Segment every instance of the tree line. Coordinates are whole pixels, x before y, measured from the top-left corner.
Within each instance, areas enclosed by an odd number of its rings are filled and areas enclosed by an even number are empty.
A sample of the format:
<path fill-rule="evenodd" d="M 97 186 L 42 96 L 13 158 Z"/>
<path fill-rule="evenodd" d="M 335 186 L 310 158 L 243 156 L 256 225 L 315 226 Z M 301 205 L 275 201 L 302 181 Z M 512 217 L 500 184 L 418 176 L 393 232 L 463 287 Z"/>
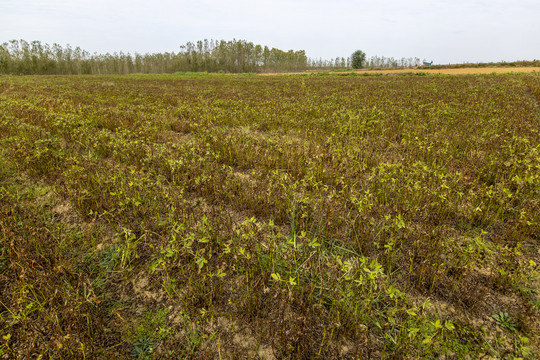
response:
<path fill-rule="evenodd" d="M 409 67 L 422 66 L 428 60 L 424 59 L 421 59 L 417 57 L 413 57 L 396 59 L 392 57 L 377 56 L 373 56 L 367 61 L 367 65 L 371 68 L 405 68 Z"/>
<path fill-rule="evenodd" d="M 308 59 L 304 50 L 296 51 L 291 50 L 287 51 L 254 44 L 245 40 L 219 41 L 206 39 L 195 43 L 189 42 L 181 46 L 178 52 L 135 54 L 120 52 L 102 54 L 90 53 L 78 47 L 72 48 L 69 44 L 65 47 L 55 43 L 51 45 L 37 41 L 13 40 L 0 45 L 0 73 L 11 74 L 118 74 L 141 73 L 207 72 L 220 72 L 239 73 L 285 71 L 302 71 L 308 67 Z"/>
<path fill-rule="evenodd" d="M 189 42 L 179 48 L 179 52 L 149 53 L 143 54 L 118 52 L 102 54 L 91 53 L 78 47 L 64 46 L 57 44 L 50 45 L 39 41 L 11 40 L 0 45 L 0 74 L 119 74 L 142 73 L 209 72 L 243 73 L 270 72 L 285 72 L 324 69 L 349 69 L 353 66 L 351 57 L 338 57 L 328 60 L 308 58 L 304 50 L 295 51 L 291 50 L 285 51 L 256 44 L 243 40 L 204 40 L 195 43 Z M 380 57 L 372 57 L 365 61 L 364 65 L 374 68 L 405 67 L 422 65 L 422 61 L 418 58 L 399 59 Z"/>

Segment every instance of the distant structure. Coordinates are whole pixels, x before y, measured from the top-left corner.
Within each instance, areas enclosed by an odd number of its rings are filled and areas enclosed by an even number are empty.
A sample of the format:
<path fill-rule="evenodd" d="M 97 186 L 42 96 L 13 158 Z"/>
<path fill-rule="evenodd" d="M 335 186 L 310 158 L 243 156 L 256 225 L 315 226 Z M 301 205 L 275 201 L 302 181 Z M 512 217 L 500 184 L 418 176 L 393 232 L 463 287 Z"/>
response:
<path fill-rule="evenodd" d="M 431 66 L 433 63 L 433 61 L 429 62 L 424 61 L 423 64 L 424 65 Z"/>

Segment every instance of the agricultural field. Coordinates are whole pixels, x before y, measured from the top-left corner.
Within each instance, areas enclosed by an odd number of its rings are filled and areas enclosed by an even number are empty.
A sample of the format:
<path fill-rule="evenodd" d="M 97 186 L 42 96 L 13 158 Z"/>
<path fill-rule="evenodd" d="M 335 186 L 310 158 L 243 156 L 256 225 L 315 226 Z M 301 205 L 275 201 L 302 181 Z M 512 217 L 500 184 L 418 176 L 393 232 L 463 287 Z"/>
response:
<path fill-rule="evenodd" d="M 365 70 L 361 72 L 366 73 L 394 74 L 405 73 L 411 73 L 440 74 L 462 75 L 463 74 L 493 74 L 516 73 L 527 73 L 540 72 L 540 67 L 480 67 L 476 68 L 472 67 L 456 68 L 440 68 L 434 67 L 433 69 L 424 67 L 420 69 L 408 68 L 410 69 L 369 70 Z"/>
<path fill-rule="evenodd" d="M 372 358 L 491 359 L 538 358 L 540 306 L 540 80 L 539 74 L 313 76 L 189 75 L 55 76 L 0 76 L 0 358 L 85 359 L 360 359 Z"/>

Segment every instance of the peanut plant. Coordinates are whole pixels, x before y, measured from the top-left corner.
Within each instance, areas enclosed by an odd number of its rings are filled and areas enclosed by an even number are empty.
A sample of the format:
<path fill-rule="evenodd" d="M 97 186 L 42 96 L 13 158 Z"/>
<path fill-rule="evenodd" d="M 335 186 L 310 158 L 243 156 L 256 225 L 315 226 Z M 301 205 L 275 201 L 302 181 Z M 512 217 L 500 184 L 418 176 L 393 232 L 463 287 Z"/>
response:
<path fill-rule="evenodd" d="M 146 75 L 114 76 L 0 77 L 0 346 L 0 357 L 13 358 L 276 358 L 307 359 L 517 357 L 533 359 L 538 354 L 540 230 L 540 77 L 536 74 L 440 76 L 359 76 L 351 75 L 294 76 Z"/>

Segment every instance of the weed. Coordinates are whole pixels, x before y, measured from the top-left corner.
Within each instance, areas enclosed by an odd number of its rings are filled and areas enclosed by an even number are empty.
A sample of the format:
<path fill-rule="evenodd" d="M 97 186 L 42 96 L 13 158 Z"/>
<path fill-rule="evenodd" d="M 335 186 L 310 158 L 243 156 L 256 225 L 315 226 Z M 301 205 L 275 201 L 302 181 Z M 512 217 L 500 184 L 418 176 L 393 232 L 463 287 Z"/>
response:
<path fill-rule="evenodd" d="M 133 349 L 131 353 L 132 359 L 141 360 L 148 360 L 152 358 L 151 354 L 152 355 L 155 351 L 155 340 L 150 337 L 142 337 L 137 340 L 133 345 Z"/>
<path fill-rule="evenodd" d="M 496 321 L 497 325 L 503 328 L 512 332 L 516 332 L 516 329 L 514 321 L 507 312 L 501 312 L 492 315 L 492 318 Z"/>

